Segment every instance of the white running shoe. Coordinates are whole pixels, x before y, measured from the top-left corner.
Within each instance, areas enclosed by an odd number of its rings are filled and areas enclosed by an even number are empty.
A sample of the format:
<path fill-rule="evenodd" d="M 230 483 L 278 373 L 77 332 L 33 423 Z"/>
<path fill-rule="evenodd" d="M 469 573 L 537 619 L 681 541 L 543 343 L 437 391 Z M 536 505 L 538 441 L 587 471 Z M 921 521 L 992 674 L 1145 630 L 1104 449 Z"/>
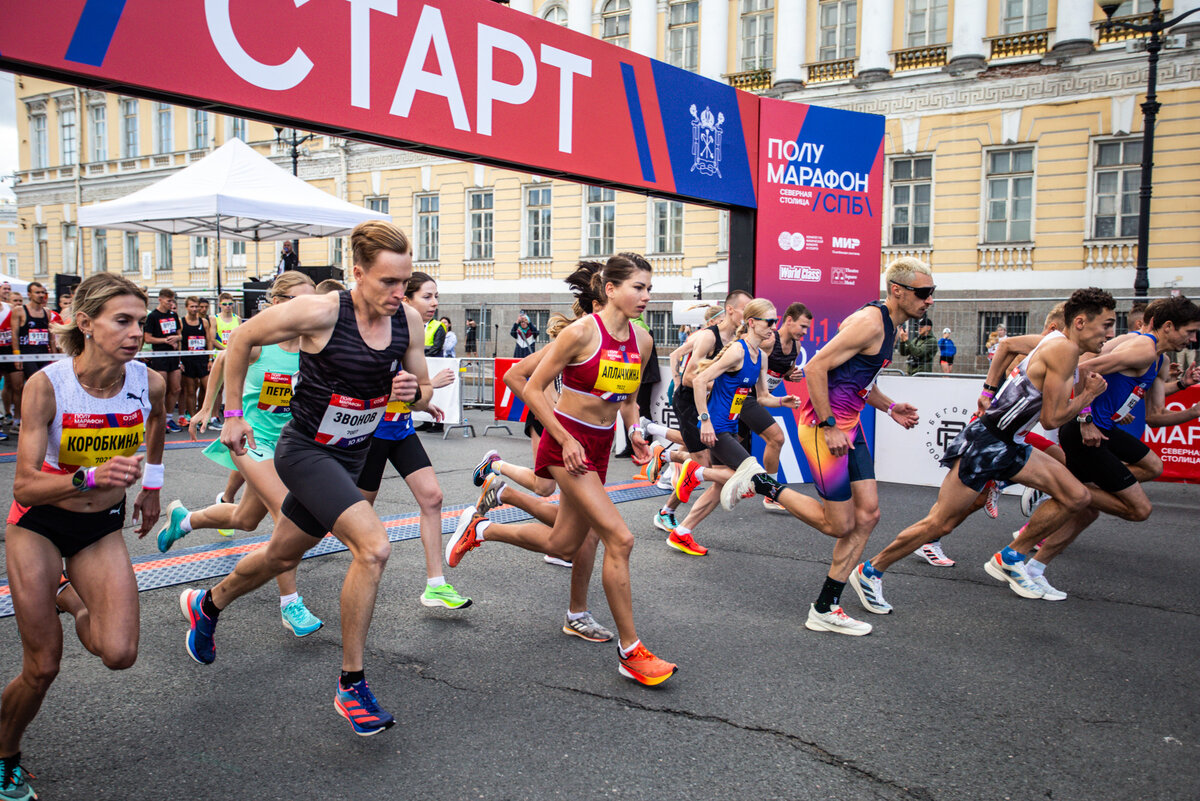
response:
<path fill-rule="evenodd" d="M 1020 505 L 1022 513 L 1025 517 L 1030 517 L 1035 509 L 1049 496 L 1042 492 L 1032 487 L 1026 487 L 1023 491 Z"/>
<path fill-rule="evenodd" d="M 746 492 L 751 490 L 753 477 L 766 472 L 754 457 L 747 457 L 722 487 L 720 495 L 720 501 L 723 508 L 730 512 Z"/>
<path fill-rule="evenodd" d="M 867 611 L 877 614 L 890 614 L 894 608 L 885 600 L 882 591 L 882 578 L 867 576 L 864 571 L 864 564 L 859 564 L 852 573 L 849 580 L 859 598 L 862 605 Z"/>
<path fill-rule="evenodd" d="M 942 567 L 953 567 L 956 563 L 954 560 L 946 556 L 939 542 L 931 542 L 920 547 L 913 555 L 924 560 L 932 565 Z"/>
<path fill-rule="evenodd" d="M 1042 599 L 1049 601 L 1059 601 L 1067 599 L 1067 593 L 1057 589 L 1050 584 L 1043 575 L 1041 576 L 1031 577 L 1033 583 L 1039 587 L 1043 592 Z"/>
<path fill-rule="evenodd" d="M 556 557 L 546 554 L 548 555 L 544 555 L 544 562 L 551 565 L 562 567 L 570 569 L 573 567 L 573 562 Z"/>
<path fill-rule="evenodd" d="M 779 512 L 788 513 L 788 510 L 782 505 L 777 502 L 765 497 L 763 499 L 763 506 L 765 510 L 773 512 Z"/>
<path fill-rule="evenodd" d="M 1011 565 L 1004 562 L 1002 555 L 998 551 L 986 562 L 984 567 L 986 572 L 995 579 L 1008 583 L 1013 592 L 1024 598 L 1039 599 L 1043 597 L 1044 592 L 1040 586 L 1034 582 L 1027 572 L 1024 562 L 1019 562 Z"/>
<path fill-rule="evenodd" d="M 845 614 L 841 606 L 832 606 L 828 613 L 820 613 L 815 610 L 815 606 L 811 605 L 805 624 L 806 629 L 817 631 L 825 631 L 854 636 L 862 636 L 870 633 L 873 629 L 870 624 L 854 619 Z"/>
<path fill-rule="evenodd" d="M 1001 492 L 999 487 L 996 481 L 990 479 L 985 486 L 986 495 L 984 508 L 989 517 L 996 520 L 999 516 L 999 500 Z"/>

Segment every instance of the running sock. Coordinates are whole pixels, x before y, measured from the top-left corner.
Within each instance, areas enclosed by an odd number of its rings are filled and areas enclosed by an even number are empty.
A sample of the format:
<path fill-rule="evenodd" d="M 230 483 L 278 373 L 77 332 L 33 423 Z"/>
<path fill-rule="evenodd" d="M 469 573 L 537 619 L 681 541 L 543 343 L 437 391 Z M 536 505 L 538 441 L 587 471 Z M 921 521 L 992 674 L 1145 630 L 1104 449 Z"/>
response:
<path fill-rule="evenodd" d="M 1047 566 L 1035 559 L 1030 559 L 1026 564 L 1027 573 L 1033 578 L 1037 578 L 1042 576 Z"/>
<path fill-rule="evenodd" d="M 299 598 L 298 593 L 292 593 L 280 596 L 280 603 L 281 609 L 285 608 L 291 603 Z"/>
<path fill-rule="evenodd" d="M 201 600 L 201 610 L 206 616 L 215 621 L 219 616 L 221 610 L 217 608 L 212 600 L 211 589 L 203 592 Z"/>
<path fill-rule="evenodd" d="M 348 689 L 353 685 L 364 680 L 365 675 L 363 670 L 353 671 L 347 671 L 343 670 L 340 674 L 339 684 L 342 689 Z"/>
<path fill-rule="evenodd" d="M 818 613 L 828 613 L 832 607 L 838 605 L 840 598 L 845 586 L 845 582 L 837 581 L 829 577 L 826 577 L 824 584 L 814 606 Z"/>
<path fill-rule="evenodd" d="M 486 472 L 489 474 L 502 475 L 501 466 L 505 464 L 504 460 L 496 459 L 489 464 Z"/>
<path fill-rule="evenodd" d="M 435 588 L 440 586 L 446 583 L 444 575 L 440 575 L 435 577 L 427 579 L 427 586 L 431 588 Z"/>
<path fill-rule="evenodd" d="M 188 533 L 193 530 L 191 519 L 192 521 L 192 513 L 189 512 L 181 522 L 180 525 L 181 532 Z"/>
<path fill-rule="evenodd" d="M 477 542 L 484 542 L 484 533 L 486 529 L 491 523 L 492 521 L 485 519 L 477 523 L 475 534 Z"/>
<path fill-rule="evenodd" d="M 1025 556 L 1014 550 L 1010 547 L 1006 546 L 999 552 L 1005 564 L 1012 565 L 1025 561 Z"/>
<path fill-rule="evenodd" d="M 673 533 L 677 536 L 681 538 L 685 537 L 691 534 L 691 530 L 681 525 L 680 525 L 675 528 Z"/>
<path fill-rule="evenodd" d="M 580 619 L 588 615 L 588 611 L 586 610 L 582 612 L 571 612 L 569 609 L 567 615 L 568 620 L 573 621 Z"/>
<path fill-rule="evenodd" d="M 645 433 L 653 437 L 657 437 L 666 438 L 669 430 L 665 425 L 651 422 L 646 424 L 644 428 Z"/>
<path fill-rule="evenodd" d="M 775 502 L 779 495 L 786 486 L 767 473 L 760 473 L 752 476 L 752 482 L 755 492 Z"/>
<path fill-rule="evenodd" d="M 664 516 L 668 516 L 673 515 L 675 510 L 668 506 L 663 506 L 660 510 L 659 514 Z"/>
<path fill-rule="evenodd" d="M 705 467 L 697 467 L 693 473 L 694 477 L 697 482 L 704 482 L 704 475 Z"/>
<path fill-rule="evenodd" d="M 869 559 L 863 563 L 863 574 L 871 578 L 879 578 L 883 576 L 883 571 L 877 570 L 871 563 Z"/>
<path fill-rule="evenodd" d="M 628 649 L 621 647 L 618 643 L 618 648 L 621 658 L 627 658 L 640 644 L 640 638 L 630 645 Z"/>

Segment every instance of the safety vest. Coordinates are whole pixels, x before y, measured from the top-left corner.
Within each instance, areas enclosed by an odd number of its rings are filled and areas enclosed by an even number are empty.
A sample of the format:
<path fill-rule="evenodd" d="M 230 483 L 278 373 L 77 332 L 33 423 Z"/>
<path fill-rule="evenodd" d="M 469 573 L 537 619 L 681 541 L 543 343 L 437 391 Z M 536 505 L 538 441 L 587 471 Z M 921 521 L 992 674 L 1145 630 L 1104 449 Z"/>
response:
<path fill-rule="evenodd" d="M 433 345 L 438 328 L 444 324 L 438 319 L 434 318 L 426 325 L 425 330 L 424 346 L 427 348 Z"/>

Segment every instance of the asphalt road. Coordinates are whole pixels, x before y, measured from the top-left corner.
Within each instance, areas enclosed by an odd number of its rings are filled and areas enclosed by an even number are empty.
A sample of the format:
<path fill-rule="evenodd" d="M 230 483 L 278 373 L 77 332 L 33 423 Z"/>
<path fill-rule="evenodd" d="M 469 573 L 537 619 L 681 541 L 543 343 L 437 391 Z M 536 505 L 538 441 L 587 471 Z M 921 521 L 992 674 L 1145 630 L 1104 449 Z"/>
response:
<path fill-rule="evenodd" d="M 1200 488 L 1152 485 L 1155 513 L 1144 525 L 1102 519 L 1054 565 L 1048 577 L 1071 596 L 1063 603 L 1022 600 L 983 573 L 982 564 L 1023 521 L 1014 498 L 1005 498 L 999 521 L 977 515 L 943 544 L 959 564 L 946 570 L 909 558 L 889 572 L 885 592 L 897 611 L 887 618 L 865 614 L 851 594 L 844 607 L 877 627 L 864 639 L 809 632 L 802 622 L 826 572 L 831 543 L 801 524 L 747 502 L 730 515 L 720 512 L 695 536 L 713 550 L 702 560 L 674 552 L 650 524 L 655 498 L 617 507 L 636 535 L 632 577 L 639 633 L 652 651 L 681 665 L 679 674 L 659 688 L 644 688 L 618 676 L 615 649 L 562 635 L 569 572 L 522 551 L 493 543 L 470 555 L 448 578 L 476 603 L 462 612 L 426 609 L 416 602 L 425 577 L 418 542 L 396 543 L 383 583 L 368 646 L 367 677 L 399 725 L 373 738 L 357 738 L 333 710 L 332 697 L 340 660 L 337 609 L 346 553 L 306 560 L 300 570 L 301 594 L 327 627 L 300 641 L 282 628 L 272 587 L 242 599 L 221 617 L 216 664 L 200 667 L 186 656 L 178 586 L 142 593 L 140 657 L 132 670 L 110 673 L 73 638 L 69 621 L 62 671 L 24 742 L 25 762 L 43 799 L 653 799 L 1194 799 L 1200 797 L 1200 592 L 1196 524 Z M 528 464 L 528 440 L 501 436 L 468 440 L 424 435 L 450 505 L 473 501 L 470 468 L 488 446 Z M 195 449 L 169 452 L 166 500 L 179 496 L 190 506 L 206 504 L 224 483 L 223 473 Z M 928 509 L 934 490 L 881 484 L 882 521 L 867 550 L 871 553 Z M 5 681 L 19 669 L 21 651 L 14 619 L 0 618 L 0 674 Z M 416 510 L 402 481 L 390 473 L 379 497 L 384 515 Z M 600 621 L 612 624 L 596 575 L 591 606 Z M 133 554 L 151 553 L 152 543 L 129 538 Z M 635 472 L 625 461 L 611 471 L 615 481 Z M 14 466 L 0 463 L 0 484 L 9 485 Z M 220 539 L 198 532 L 186 545 Z"/>

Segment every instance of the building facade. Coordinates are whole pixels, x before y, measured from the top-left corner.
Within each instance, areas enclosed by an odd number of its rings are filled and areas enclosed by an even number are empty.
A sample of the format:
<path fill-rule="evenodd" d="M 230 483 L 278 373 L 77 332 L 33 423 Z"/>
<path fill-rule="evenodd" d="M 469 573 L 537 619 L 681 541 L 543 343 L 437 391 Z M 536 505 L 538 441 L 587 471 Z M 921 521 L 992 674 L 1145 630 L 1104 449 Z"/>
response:
<path fill-rule="evenodd" d="M 968 370 L 989 330 L 1003 321 L 1011 333 L 1035 328 L 1052 302 L 1082 285 L 1100 285 L 1122 296 L 1132 295 L 1147 62 L 1140 36 L 1104 28 L 1100 8 L 1080 0 L 509 0 L 513 8 L 745 89 L 786 100 L 881 114 L 887 118 L 883 263 L 897 254 L 915 254 L 934 264 L 939 289 L 934 328 L 951 327 Z M 713 209 L 319 136 L 299 154 L 298 175 L 341 198 L 388 213 L 413 237 L 416 267 L 438 278 L 443 306 L 459 331 L 466 314 L 479 322 L 483 353 L 508 353 L 508 329 L 521 310 L 539 322 L 567 300 L 560 281 L 579 260 L 626 250 L 645 252 L 655 266 L 655 298 L 718 297 L 726 291 L 727 217 Z M 211 240 L 79 230 L 74 223 L 77 206 L 122 196 L 177 170 L 236 135 L 290 169 L 290 151 L 265 124 L 20 77 L 16 86 L 21 147 L 18 183 L 20 272 L 25 278 L 106 269 L 134 274 L 152 288 L 167 284 L 183 292 L 210 291 L 216 282 L 216 243 Z M 1150 264 L 1151 293 L 1200 291 L 1200 91 L 1198 23 L 1177 28 L 1160 57 Z M 223 284 L 272 272 L 278 246 L 224 242 L 219 255 Z M 344 241 L 302 240 L 302 263 L 349 265 Z M 1127 0 L 1116 16 L 1135 19 L 1153 8 L 1148 0 Z M 650 323 L 663 336 L 674 327 L 665 306 L 654 305 Z M 1175 14 L 1200 5 L 1200 0 L 1174 0 Z"/>
<path fill-rule="evenodd" d="M 12 202 L 0 200 L 0 270 L 3 274 L 16 277 L 20 276 L 19 263 L 19 248 L 18 239 L 19 231 L 17 205 Z"/>

